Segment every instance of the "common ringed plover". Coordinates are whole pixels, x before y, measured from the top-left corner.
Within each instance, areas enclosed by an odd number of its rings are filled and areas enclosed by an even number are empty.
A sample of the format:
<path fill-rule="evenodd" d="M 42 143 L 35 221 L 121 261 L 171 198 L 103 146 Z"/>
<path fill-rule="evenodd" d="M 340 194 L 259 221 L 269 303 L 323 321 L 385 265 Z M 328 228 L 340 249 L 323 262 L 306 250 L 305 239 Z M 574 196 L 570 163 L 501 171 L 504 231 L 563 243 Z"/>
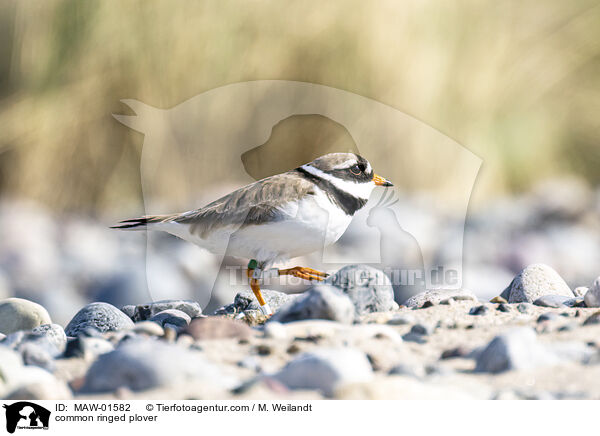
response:
<path fill-rule="evenodd" d="M 266 277 L 289 275 L 308 280 L 322 280 L 328 275 L 310 268 L 300 267 L 285 269 L 270 268 L 273 264 L 316 251 L 337 241 L 346 230 L 354 214 L 366 204 L 375 186 L 394 186 L 388 180 L 374 173 L 368 161 L 361 156 L 351 153 L 331 153 L 318 158 L 293 170 L 265 178 L 241 188 L 199 209 L 177 214 L 148 216 L 123 221 L 113 228 L 128 230 L 142 230 L 146 229 L 164 231 L 196 244 L 216 254 L 225 254 L 250 260 L 248 270 L 250 285 L 265 316 L 273 313 L 260 292 L 259 280 Z"/>

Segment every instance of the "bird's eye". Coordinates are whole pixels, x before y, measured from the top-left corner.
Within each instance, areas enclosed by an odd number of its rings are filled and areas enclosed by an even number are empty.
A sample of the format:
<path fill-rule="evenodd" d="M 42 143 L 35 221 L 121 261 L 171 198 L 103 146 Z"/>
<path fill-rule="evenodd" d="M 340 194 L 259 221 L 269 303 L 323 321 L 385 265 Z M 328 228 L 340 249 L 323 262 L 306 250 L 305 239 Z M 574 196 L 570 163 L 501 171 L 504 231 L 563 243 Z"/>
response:
<path fill-rule="evenodd" d="M 350 168 L 350 172 L 351 170 L 352 174 L 357 175 L 361 174 L 364 170 L 364 166 L 357 164 L 356 164 L 351 167 Z"/>

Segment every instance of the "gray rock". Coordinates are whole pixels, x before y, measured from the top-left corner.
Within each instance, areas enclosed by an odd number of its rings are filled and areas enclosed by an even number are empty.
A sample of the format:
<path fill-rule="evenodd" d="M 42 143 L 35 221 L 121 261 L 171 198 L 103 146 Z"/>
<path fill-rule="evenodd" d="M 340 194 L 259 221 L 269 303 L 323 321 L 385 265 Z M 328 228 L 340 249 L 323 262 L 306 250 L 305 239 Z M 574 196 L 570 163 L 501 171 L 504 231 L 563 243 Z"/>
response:
<path fill-rule="evenodd" d="M 115 307 L 107 303 L 99 303 L 97 302 L 88 304 L 77 313 L 69 323 L 65 329 L 65 333 L 69 336 L 76 336 L 87 328 L 92 327 L 102 332 L 123 330 L 124 329 L 131 329 L 134 325 L 131 319 L 121 311 Z"/>
<path fill-rule="evenodd" d="M 170 324 L 180 329 L 185 327 L 191 322 L 191 318 L 184 312 L 174 309 L 169 309 L 159 312 L 149 320 L 163 326 Z"/>
<path fill-rule="evenodd" d="M 526 302 L 530 303 L 545 295 L 558 295 L 573 298 L 574 294 L 569 287 L 556 271 L 544 264 L 532 264 L 523 269 L 513 280 L 510 287 L 508 299 L 509 303 L 513 303 Z M 503 291 L 502 297 L 506 298 Z"/>
<path fill-rule="evenodd" d="M 420 324 L 414 324 L 409 332 L 420 335 L 429 335 L 433 333 L 434 329 L 434 327 L 430 325 Z"/>
<path fill-rule="evenodd" d="M 88 359 L 92 359 L 100 355 L 113 351 L 115 347 L 111 342 L 103 338 L 97 337 L 88 337 L 80 335 L 76 338 L 69 341 L 65 351 L 64 356 L 68 358 L 73 357 L 82 357 Z"/>
<path fill-rule="evenodd" d="M 498 305 L 496 309 L 497 311 L 506 312 L 504 313 L 510 312 L 510 306 L 506 304 L 502 303 Z"/>
<path fill-rule="evenodd" d="M 567 302 L 574 299 L 572 297 L 568 297 L 560 295 L 550 295 L 545 295 L 537 299 L 532 303 L 535 305 L 545 307 L 556 308 L 567 307 L 566 301 Z"/>
<path fill-rule="evenodd" d="M 31 301 L 19 298 L 9 298 L 0 301 L 0 332 L 7 335 L 20 330 L 30 330 L 40 325 L 52 323 L 50 317 L 45 308 L 38 304 Z"/>
<path fill-rule="evenodd" d="M 416 321 L 415 317 L 410 315 L 411 314 L 406 314 L 402 315 L 397 315 L 393 317 L 387 321 L 387 324 L 392 325 L 401 325 L 414 324 Z"/>
<path fill-rule="evenodd" d="M 530 328 L 523 327 L 514 329 L 495 337 L 477 357 L 475 372 L 479 372 L 498 373 L 506 371 L 528 369 L 534 368 L 538 366 L 549 365 L 558 363 L 559 359 L 552 353 L 546 350 L 537 340 L 535 331 Z"/>
<path fill-rule="evenodd" d="M 531 304 L 527 303 L 519 303 L 516 307 L 519 312 L 525 314 L 529 313 L 531 310 Z"/>
<path fill-rule="evenodd" d="M 389 370 L 388 375 L 397 375 L 410 377 L 421 380 L 426 376 L 425 368 L 420 365 L 398 364 L 393 367 Z"/>
<path fill-rule="evenodd" d="M 303 354 L 291 361 L 273 377 L 291 389 L 300 389 L 317 390 L 328 396 L 333 396 L 335 389 L 344 384 L 366 382 L 370 381 L 373 377 L 373 372 L 369 361 L 363 352 L 348 348 L 341 348 L 337 349 L 318 349 L 313 352 Z"/>
<path fill-rule="evenodd" d="M 585 363 L 594 355 L 593 349 L 584 344 L 575 342 L 568 342 L 544 344 L 539 342 L 533 329 L 524 327 L 514 329 L 496 337 L 478 354 L 475 372 L 481 372 L 498 373 L 503 371 L 532 369 L 537 367 L 554 365 L 570 361 Z"/>
<path fill-rule="evenodd" d="M 490 308 L 484 305 L 479 305 L 481 306 L 476 306 L 471 308 L 469 312 L 470 315 L 485 315 L 489 312 Z"/>
<path fill-rule="evenodd" d="M 587 307 L 600 307 L 600 277 L 598 277 L 587 291 L 584 296 L 584 300 Z"/>
<path fill-rule="evenodd" d="M 355 313 L 355 307 L 349 297 L 337 288 L 329 285 L 317 285 L 312 287 L 295 300 L 288 303 L 272 316 L 269 322 L 274 321 L 283 323 L 301 320 L 312 319 L 321 319 L 337 321 L 346 324 L 350 324 L 354 321 Z"/>
<path fill-rule="evenodd" d="M 157 314 L 163 311 L 172 309 L 181 311 L 187 314 L 191 318 L 202 316 L 202 309 L 198 302 L 190 300 L 159 300 L 161 301 L 151 302 L 135 306 L 130 305 L 126 306 L 123 306 L 122 311 L 130 317 L 134 322 L 148 320 Z"/>
<path fill-rule="evenodd" d="M 540 315 L 537 320 L 538 323 L 554 321 L 555 321 L 561 318 L 558 314 L 552 312 L 548 312 Z"/>
<path fill-rule="evenodd" d="M 237 293 L 234 299 L 234 302 L 215 311 L 215 315 L 221 315 L 239 313 L 251 310 L 259 311 L 259 305 L 252 291 L 248 290 Z M 260 292 L 261 293 L 273 312 L 276 312 L 285 304 L 298 298 L 300 294 L 288 294 L 281 292 L 265 289 Z"/>
<path fill-rule="evenodd" d="M 397 309 L 398 305 L 394 300 L 394 292 L 391 281 L 385 273 L 380 270 L 367 265 L 347 265 L 325 280 L 325 284 L 329 284 L 341 289 L 350 299 L 353 303 L 357 314 L 389 311 Z"/>
<path fill-rule="evenodd" d="M 411 308 L 422 307 L 427 302 L 434 304 L 438 304 L 442 301 L 451 298 L 457 301 L 467 300 L 472 301 L 477 301 L 476 296 L 470 291 L 462 289 L 451 289 L 449 290 L 439 289 L 428 290 L 415 295 L 411 297 L 402 304 Z"/>
<path fill-rule="evenodd" d="M 141 321 L 136 323 L 132 331 L 136 333 L 140 333 L 152 336 L 157 336 L 159 337 L 164 335 L 164 329 L 156 323 L 151 321 Z"/>
<path fill-rule="evenodd" d="M 39 326 L 32 329 L 32 333 L 38 335 L 46 337 L 50 343 L 54 345 L 60 354 L 66 349 L 67 338 L 66 334 L 64 330 L 60 325 L 56 324 L 44 324 Z"/>
<path fill-rule="evenodd" d="M 21 354 L 25 365 L 31 365 L 40 367 L 52 372 L 54 368 L 53 356 L 46 346 L 37 342 L 29 341 L 21 344 L 18 350 Z"/>
<path fill-rule="evenodd" d="M 227 384 L 216 368 L 205 360 L 199 352 L 194 352 L 178 346 L 150 339 L 128 341 L 113 351 L 102 355 L 94 362 L 87 372 L 81 392 L 87 393 L 96 392 L 112 392 L 119 388 L 124 387 L 134 391 L 138 391 L 181 384 L 199 379 L 204 380 L 208 383 Z"/>

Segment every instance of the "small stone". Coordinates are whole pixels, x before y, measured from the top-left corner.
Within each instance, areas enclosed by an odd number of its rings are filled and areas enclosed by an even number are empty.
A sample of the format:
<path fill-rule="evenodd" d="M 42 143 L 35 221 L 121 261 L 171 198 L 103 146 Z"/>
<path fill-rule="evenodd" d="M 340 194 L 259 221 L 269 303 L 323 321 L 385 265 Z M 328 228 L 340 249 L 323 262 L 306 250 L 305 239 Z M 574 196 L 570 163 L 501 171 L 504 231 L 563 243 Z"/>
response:
<path fill-rule="evenodd" d="M 255 349 L 256 353 L 261 356 L 267 356 L 271 354 L 272 352 L 272 350 L 270 346 L 264 344 L 260 344 L 255 347 Z"/>
<path fill-rule="evenodd" d="M 442 353 L 440 359 L 445 360 L 445 359 L 458 358 L 463 358 L 468 356 L 471 352 L 468 348 L 461 346 L 450 349 L 446 350 L 445 349 Z"/>
<path fill-rule="evenodd" d="M 566 297 L 561 295 L 557 295 L 551 294 L 553 295 L 544 295 L 533 302 L 534 305 L 545 307 L 556 308 L 567 307 L 566 302 L 573 299 L 572 297 Z"/>
<path fill-rule="evenodd" d="M 202 309 L 198 302 L 190 300 L 160 300 L 155 302 L 151 302 L 135 306 L 124 306 L 122 311 L 129 315 L 131 319 L 137 322 L 138 321 L 148 320 L 159 313 L 168 310 L 176 310 L 184 312 L 188 317 L 193 318 L 200 317 L 202 314 Z"/>
<path fill-rule="evenodd" d="M 353 303 L 348 296 L 335 287 L 328 285 L 315 285 L 298 298 L 288 303 L 272 316 L 269 322 L 274 321 L 285 323 L 301 320 L 314 319 L 320 319 L 336 321 L 346 324 L 350 324 L 354 321 L 355 313 L 355 308 Z"/>
<path fill-rule="evenodd" d="M 417 379 L 422 379 L 426 376 L 426 372 L 424 367 L 420 365 L 398 364 L 393 367 L 389 370 L 388 375 L 393 375 L 411 377 Z"/>
<path fill-rule="evenodd" d="M 494 338 L 477 357 L 475 372 L 481 372 L 498 373 L 511 370 L 529 369 L 539 366 L 557 363 L 558 359 L 538 343 L 535 332 L 530 328 L 523 327 L 511 330 Z"/>
<path fill-rule="evenodd" d="M 513 280 L 510 286 L 509 295 L 508 299 L 509 303 L 532 302 L 545 295 L 559 295 L 571 298 L 575 296 L 569 287 L 556 271 L 547 265 L 543 264 L 532 264 L 523 269 Z M 505 299 L 505 295 L 502 295 Z"/>
<path fill-rule="evenodd" d="M 67 358 L 76 357 L 82 357 L 86 359 L 93 359 L 103 354 L 110 352 L 114 350 L 114 345 L 106 339 L 98 337 L 88 337 L 79 335 L 77 338 L 69 340 L 63 356 Z"/>
<path fill-rule="evenodd" d="M 584 297 L 587 292 L 588 292 L 589 288 L 585 286 L 579 286 L 581 287 L 576 287 L 573 291 L 574 295 L 577 297 Z"/>
<path fill-rule="evenodd" d="M 295 354 L 301 351 L 300 347 L 297 344 L 293 343 L 287 348 L 286 352 L 289 354 Z"/>
<path fill-rule="evenodd" d="M 140 321 L 136 322 L 132 331 L 136 333 L 140 333 L 145 334 L 151 336 L 155 336 L 160 337 L 164 335 L 164 329 L 159 325 L 155 322 L 149 321 Z"/>
<path fill-rule="evenodd" d="M 19 298 L 9 298 L 0 301 L 0 332 L 7 335 L 20 330 L 30 330 L 38 326 L 45 324 L 50 324 L 51 320 L 49 315 L 45 308 L 38 304 L 28 300 Z"/>
<path fill-rule="evenodd" d="M 373 377 L 373 372 L 370 364 L 364 352 L 349 348 L 335 348 L 329 349 L 321 348 L 309 353 L 304 353 L 291 361 L 273 377 L 291 389 L 312 390 L 318 390 L 330 398 L 340 386 L 351 383 L 369 382 Z"/>
<path fill-rule="evenodd" d="M 89 327 L 93 327 L 101 332 L 116 331 L 126 329 L 131 329 L 134 325 L 131 319 L 117 308 L 107 303 L 96 302 L 88 304 L 77 313 L 69 323 L 65 329 L 67 336 L 77 336 L 80 332 Z"/>
<path fill-rule="evenodd" d="M 410 308 L 423 307 L 428 301 L 430 305 L 438 304 L 443 300 L 451 298 L 457 301 L 463 301 L 468 300 L 473 301 L 477 301 L 476 296 L 468 290 L 458 289 L 448 290 L 439 289 L 435 290 L 428 290 L 417 294 L 411 297 L 402 304 Z"/>
<path fill-rule="evenodd" d="M 585 293 L 584 298 L 585 303 L 587 307 L 600 307 L 600 276 L 594 282 L 587 292 Z"/>
<path fill-rule="evenodd" d="M 58 354 L 62 353 L 66 349 L 67 337 L 64 330 L 60 325 L 56 324 L 44 324 L 39 326 L 32 329 L 33 334 L 41 337 L 45 337 L 52 345 L 56 347 Z"/>
<path fill-rule="evenodd" d="M 537 324 L 538 323 L 546 322 L 555 321 L 561 318 L 558 314 L 552 312 L 548 312 L 540 315 L 537 320 Z"/>
<path fill-rule="evenodd" d="M 421 307 L 421 309 L 424 309 L 435 306 L 433 302 L 428 300 L 429 301 L 425 301 Z"/>
<path fill-rule="evenodd" d="M 124 387 L 134 391 L 140 391 L 155 388 L 184 384 L 197 379 L 210 383 L 223 384 L 223 377 L 215 367 L 204 359 L 201 353 L 175 345 L 150 339 L 128 341 L 111 352 L 101 355 L 90 367 L 85 377 L 85 382 L 80 391 L 82 393 L 105 392 L 111 392 Z"/>
<path fill-rule="evenodd" d="M 488 307 L 484 305 L 479 305 L 481 306 L 477 306 L 470 309 L 469 314 L 472 315 L 486 315 L 489 311 L 489 307 Z"/>
<path fill-rule="evenodd" d="M 510 312 L 510 306 L 506 305 L 508 304 L 500 303 L 495 310 L 507 313 L 505 312 Z"/>
<path fill-rule="evenodd" d="M 356 314 L 360 315 L 366 313 L 392 311 L 398 308 L 397 304 L 394 300 L 394 292 L 391 281 L 385 273 L 380 270 L 367 265 L 347 265 L 326 279 L 325 283 L 332 285 L 342 290 L 350 299 L 355 306 Z"/>
<path fill-rule="evenodd" d="M 504 298 L 501 296 L 496 296 L 490 300 L 491 303 L 504 304 L 508 303 L 508 301 Z"/>
<path fill-rule="evenodd" d="M 428 335 L 432 334 L 434 329 L 431 326 L 422 324 L 415 324 L 417 325 L 413 325 L 410 331 L 410 333 L 416 334 L 419 335 Z"/>
<path fill-rule="evenodd" d="M 584 326 L 587 325 L 591 325 L 600 324 L 600 311 L 594 313 L 585 320 L 583 324 Z"/>
<path fill-rule="evenodd" d="M 529 313 L 531 310 L 531 305 L 528 303 L 521 303 L 516 306 L 516 307 L 519 312 L 525 314 Z"/>
<path fill-rule="evenodd" d="M 247 311 L 259 311 L 260 309 L 257 301 L 252 291 L 248 290 L 244 290 L 236 295 L 232 304 L 223 307 L 215 311 L 215 315 L 223 315 L 246 312 Z M 288 294 L 281 292 L 265 289 L 261 289 L 261 293 L 266 302 L 270 307 L 273 312 L 276 312 L 285 304 L 294 300 L 300 296 L 299 294 Z"/>
<path fill-rule="evenodd" d="M 247 325 L 241 322 L 229 319 L 225 317 L 211 316 L 212 317 L 194 319 L 184 331 L 186 333 L 190 335 L 196 340 L 208 340 L 232 338 L 243 338 L 247 339 L 255 335 L 254 330 Z"/>
<path fill-rule="evenodd" d="M 176 309 L 167 309 L 159 312 L 150 318 L 150 321 L 157 323 L 161 326 L 165 326 L 166 324 L 170 324 L 176 328 L 180 329 L 187 326 L 191 322 L 191 318 L 184 312 Z"/>
<path fill-rule="evenodd" d="M 388 320 L 387 323 L 389 325 L 407 325 L 414 324 L 415 322 L 415 317 L 408 314 L 404 314 L 406 315 L 397 315 Z"/>

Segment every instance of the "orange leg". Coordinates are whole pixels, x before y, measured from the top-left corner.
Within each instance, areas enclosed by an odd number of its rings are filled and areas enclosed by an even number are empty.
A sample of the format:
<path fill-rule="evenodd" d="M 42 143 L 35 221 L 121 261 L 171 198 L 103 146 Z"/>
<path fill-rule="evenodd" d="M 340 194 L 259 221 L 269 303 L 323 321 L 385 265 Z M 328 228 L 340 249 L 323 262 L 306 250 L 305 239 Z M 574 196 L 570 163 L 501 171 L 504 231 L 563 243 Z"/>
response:
<path fill-rule="evenodd" d="M 265 315 L 269 316 L 272 314 L 270 308 L 267 304 L 262 295 L 258 279 L 252 278 L 254 270 L 249 268 L 247 271 L 247 275 L 250 279 L 250 286 L 259 304 L 260 309 Z"/>
<path fill-rule="evenodd" d="M 303 279 L 308 280 L 312 280 L 323 281 L 328 275 L 327 273 L 321 272 L 310 268 L 297 266 L 292 268 L 279 270 L 279 275 L 291 275 Z"/>

